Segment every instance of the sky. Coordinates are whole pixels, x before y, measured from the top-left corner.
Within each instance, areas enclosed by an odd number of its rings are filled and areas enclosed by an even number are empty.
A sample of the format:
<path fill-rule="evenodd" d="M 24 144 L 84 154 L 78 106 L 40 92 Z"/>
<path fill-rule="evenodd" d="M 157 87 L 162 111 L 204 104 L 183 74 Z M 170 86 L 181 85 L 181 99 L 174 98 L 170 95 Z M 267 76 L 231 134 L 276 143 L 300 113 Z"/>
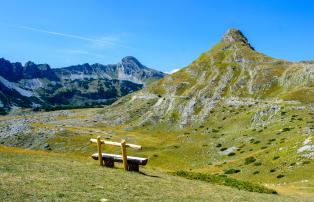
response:
<path fill-rule="evenodd" d="M 314 1 L 308 0 L 228 0 L 222 1 L 198 0 L 46 0 L 0 0 L 0 58 L 3 57 L 13 62 L 23 62 L 32 61 L 36 63 L 47 63 L 53 68 L 63 67 L 77 64 L 88 63 L 116 64 L 125 56 L 134 56 L 144 65 L 166 72 L 187 66 L 203 52 L 208 50 L 219 41 L 225 32 L 232 27 L 240 29 L 247 37 L 255 49 L 273 57 L 296 61 L 314 59 Z"/>

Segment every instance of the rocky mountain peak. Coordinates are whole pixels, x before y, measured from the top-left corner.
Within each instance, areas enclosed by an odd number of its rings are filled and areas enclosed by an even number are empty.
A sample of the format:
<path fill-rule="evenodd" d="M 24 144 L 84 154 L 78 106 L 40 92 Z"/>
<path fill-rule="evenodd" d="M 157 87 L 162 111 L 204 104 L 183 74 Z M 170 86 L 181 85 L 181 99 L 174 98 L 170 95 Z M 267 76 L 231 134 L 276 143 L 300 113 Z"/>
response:
<path fill-rule="evenodd" d="M 238 29 L 234 28 L 230 28 L 224 35 L 222 39 L 223 42 L 232 43 L 236 43 L 238 42 L 242 44 L 247 46 L 253 50 L 255 49 L 250 45 L 250 44 L 248 40 L 244 34 Z"/>
<path fill-rule="evenodd" d="M 135 62 L 139 62 L 135 57 L 131 56 L 127 56 L 123 58 L 122 57 L 122 62 L 130 62 L 131 61 Z"/>
<path fill-rule="evenodd" d="M 36 65 L 34 62 L 30 61 L 29 61 L 25 63 L 24 67 L 35 67 Z"/>
<path fill-rule="evenodd" d="M 122 59 L 122 64 L 124 65 L 131 66 L 135 67 L 133 66 L 140 67 L 138 68 L 144 67 L 135 57 L 131 56 L 127 56 Z"/>

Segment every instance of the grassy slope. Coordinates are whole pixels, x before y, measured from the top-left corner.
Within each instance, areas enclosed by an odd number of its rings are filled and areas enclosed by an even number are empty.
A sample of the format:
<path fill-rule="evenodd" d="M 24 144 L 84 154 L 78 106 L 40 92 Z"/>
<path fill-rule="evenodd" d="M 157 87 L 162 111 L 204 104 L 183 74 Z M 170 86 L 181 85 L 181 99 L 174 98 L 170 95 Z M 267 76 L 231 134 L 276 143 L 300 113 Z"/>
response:
<path fill-rule="evenodd" d="M 142 156 L 150 158 L 147 168 L 158 172 L 183 170 L 215 174 L 222 174 L 230 168 L 239 169 L 240 173 L 230 174 L 232 178 L 239 179 L 262 184 L 273 188 L 281 193 L 292 195 L 301 195 L 309 198 L 313 197 L 314 190 L 313 161 L 303 157 L 295 151 L 302 146 L 302 142 L 312 134 L 305 135 L 301 131 L 306 127 L 313 127 L 314 115 L 305 110 L 299 110 L 289 106 L 283 106 L 284 114 L 279 113 L 270 120 L 271 123 L 264 127 L 259 126 L 253 127 L 249 124 L 252 114 L 261 109 L 254 107 L 248 107 L 231 108 L 227 106 L 222 106 L 219 113 L 213 113 L 211 118 L 206 124 L 196 127 L 175 131 L 167 130 L 167 128 L 146 128 L 127 130 L 123 127 L 114 127 L 98 122 L 93 122 L 92 114 L 96 114 L 100 109 L 80 110 L 71 110 L 72 114 L 65 116 L 61 114 L 48 123 L 41 123 L 41 117 L 49 113 L 35 113 L 32 118 L 38 120 L 30 124 L 34 127 L 32 135 L 36 140 L 37 135 L 40 141 L 45 141 L 49 143 L 53 151 L 62 153 L 67 152 L 71 155 L 74 153 L 87 158 L 92 153 L 96 152 L 96 146 L 89 143 L 89 138 L 98 136 L 109 137 L 102 132 L 110 132 L 112 141 L 119 141 L 124 138 L 129 142 L 144 145 L 143 150 L 139 151 L 128 150 L 130 155 Z M 64 128 L 64 132 L 59 132 L 56 136 L 43 140 L 37 132 L 45 128 Z M 234 147 L 238 148 L 233 156 L 221 155 L 220 149 Z M 106 147 L 107 152 L 120 153 L 120 148 Z M 255 162 L 246 164 L 245 159 L 249 157 L 255 157 Z M 84 125 L 86 119 L 91 121 L 93 125 Z M 285 128 L 291 128 L 288 132 L 279 132 Z M 2 120 L 18 118 L 7 116 Z M 23 143 L 24 134 L 19 141 Z M 284 178 L 276 178 L 282 174 Z M 265 116 L 265 121 L 270 117 Z M 260 173 L 254 174 L 257 170 Z M 223 116 L 228 118 L 223 120 Z M 280 157 L 274 160 L 276 156 Z"/>
<path fill-rule="evenodd" d="M 193 201 L 197 200 L 216 201 L 229 201 L 233 200 L 238 201 L 293 201 L 293 198 L 284 197 L 275 195 L 254 193 L 242 191 L 222 186 L 209 184 L 198 181 L 193 181 L 146 169 L 144 171 L 147 175 L 122 171 L 122 169 L 108 169 L 97 166 L 97 162 L 80 156 L 59 154 L 32 150 L 25 150 L 16 148 L 0 147 L 0 201 L 7 201 L 37 200 L 54 201 L 98 201 L 105 198 L 111 201 L 123 201 L 127 200 L 136 201 L 158 200 L 163 201 Z"/>

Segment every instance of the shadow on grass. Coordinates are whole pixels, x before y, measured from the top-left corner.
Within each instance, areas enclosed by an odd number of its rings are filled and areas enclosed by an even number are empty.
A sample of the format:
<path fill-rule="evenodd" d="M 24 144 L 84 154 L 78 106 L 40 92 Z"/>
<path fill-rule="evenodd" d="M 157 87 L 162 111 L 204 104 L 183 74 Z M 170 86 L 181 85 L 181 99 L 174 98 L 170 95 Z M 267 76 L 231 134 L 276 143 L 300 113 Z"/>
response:
<path fill-rule="evenodd" d="M 145 173 L 141 171 L 138 172 L 138 173 L 145 176 L 156 178 L 162 178 L 160 176 L 148 174 L 149 173 Z"/>

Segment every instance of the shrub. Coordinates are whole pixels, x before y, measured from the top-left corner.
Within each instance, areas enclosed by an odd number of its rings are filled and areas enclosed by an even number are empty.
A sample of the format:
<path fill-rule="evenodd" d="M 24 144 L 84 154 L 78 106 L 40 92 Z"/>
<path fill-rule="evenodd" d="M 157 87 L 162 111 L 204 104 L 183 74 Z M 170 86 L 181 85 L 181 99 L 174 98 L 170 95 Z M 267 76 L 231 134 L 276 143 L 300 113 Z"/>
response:
<path fill-rule="evenodd" d="M 244 144 L 239 147 L 240 148 L 246 147 L 245 146 L 245 144 Z"/>
<path fill-rule="evenodd" d="M 276 160 L 280 158 L 279 156 L 275 156 L 274 158 L 273 156 L 273 160 Z"/>
<path fill-rule="evenodd" d="M 231 169 L 224 170 L 226 171 L 223 173 L 228 174 L 233 174 L 238 173 L 241 171 L 239 169 L 235 169 L 231 168 Z"/>
<path fill-rule="evenodd" d="M 261 162 L 258 162 L 254 163 L 254 166 L 261 166 L 263 164 Z"/>
<path fill-rule="evenodd" d="M 256 161 L 257 160 L 253 157 L 247 157 L 245 160 L 245 165 L 247 165 Z"/>
<path fill-rule="evenodd" d="M 290 128 L 284 128 L 283 127 L 282 132 L 285 132 L 290 131 Z"/>
<path fill-rule="evenodd" d="M 254 171 L 253 174 L 255 175 L 261 173 L 258 171 Z"/>
<path fill-rule="evenodd" d="M 232 152 L 227 155 L 229 156 L 234 156 L 235 154 L 236 153 Z"/>
<path fill-rule="evenodd" d="M 279 178 L 283 178 L 285 176 L 281 174 L 280 173 L 277 177 L 279 180 Z"/>

